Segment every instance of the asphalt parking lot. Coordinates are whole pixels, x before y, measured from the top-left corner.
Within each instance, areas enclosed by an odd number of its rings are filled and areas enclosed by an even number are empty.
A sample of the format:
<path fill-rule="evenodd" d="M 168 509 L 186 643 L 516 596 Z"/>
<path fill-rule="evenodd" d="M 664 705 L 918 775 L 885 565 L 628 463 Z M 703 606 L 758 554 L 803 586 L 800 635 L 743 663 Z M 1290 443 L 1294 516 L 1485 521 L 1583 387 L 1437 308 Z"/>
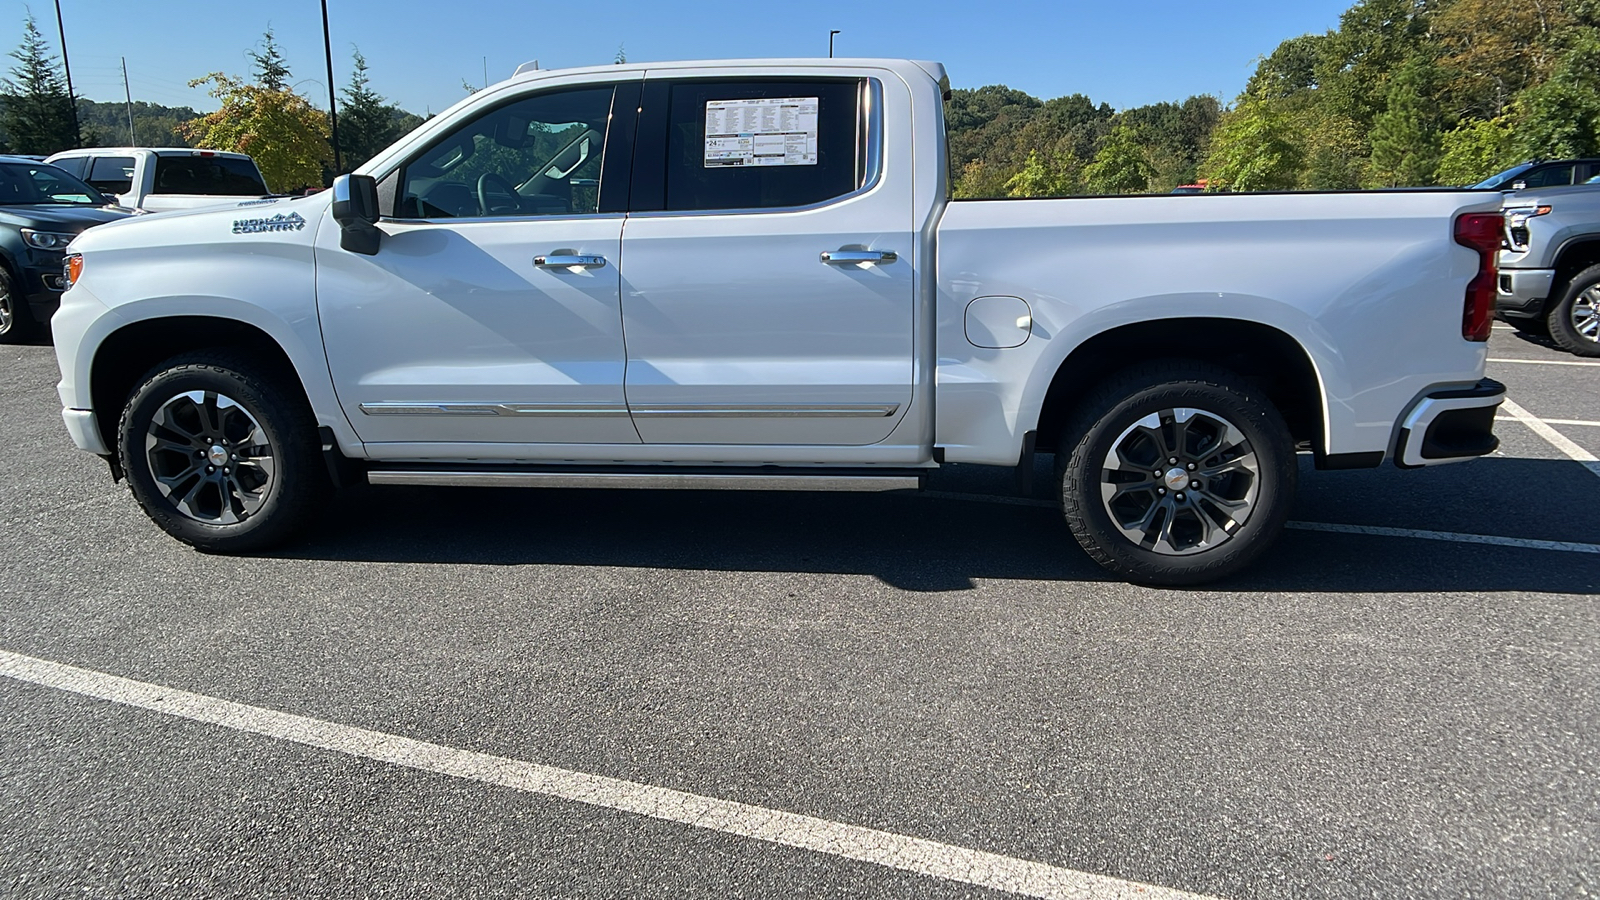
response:
<path fill-rule="evenodd" d="M 0 347 L 0 789 L 0 894 L 9 897 L 1007 897 L 1006 888 L 1043 895 L 1154 897 L 1570 897 L 1600 894 L 1600 463 L 1600 368 L 1496 326 L 1488 372 L 1510 386 L 1497 454 L 1470 464 L 1422 471 L 1304 472 L 1294 527 L 1259 567 L 1211 590 L 1161 591 L 1109 581 L 1076 547 L 1053 509 L 1008 497 L 1009 472 L 943 471 L 929 496 L 368 489 L 342 496 L 309 540 L 260 559 L 201 556 L 164 537 L 94 458 L 73 451 L 58 417 L 54 355 L 48 346 Z"/>

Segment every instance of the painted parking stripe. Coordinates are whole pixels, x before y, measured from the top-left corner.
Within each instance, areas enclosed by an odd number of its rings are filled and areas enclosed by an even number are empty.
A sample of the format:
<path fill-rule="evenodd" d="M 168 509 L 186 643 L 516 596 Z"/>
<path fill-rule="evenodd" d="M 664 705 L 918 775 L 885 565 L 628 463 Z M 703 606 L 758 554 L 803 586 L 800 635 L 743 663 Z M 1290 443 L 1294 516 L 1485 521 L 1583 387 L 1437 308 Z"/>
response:
<path fill-rule="evenodd" d="M 1287 528 L 1300 530 L 1409 538 L 1453 542 L 1595 554 L 1600 554 L 1600 544 L 1530 539 L 1427 530 L 1311 522 L 1291 521 L 1285 524 Z"/>
<path fill-rule="evenodd" d="M 1586 367 L 1600 367 L 1600 362 L 1568 360 L 1520 359 L 1512 358 L 1488 358 L 1487 363 L 1500 363 L 1571 366 Z"/>
<path fill-rule="evenodd" d="M 1292 529 L 1408 538 L 1570 552 L 1600 554 L 1600 544 L 1516 538 L 1502 536 L 1377 526 L 1348 525 L 1335 523 L 1288 521 L 1285 526 Z M 1053 501 L 1027 498 L 939 491 L 926 491 L 916 495 L 930 498 L 1047 508 L 1058 507 Z"/>
<path fill-rule="evenodd" d="M 114 703 L 374 761 L 666 821 L 1023 896 L 1083 900 L 1212 900 L 1197 894 L 1098 875 L 814 817 L 440 745 L 391 734 L 243 704 L 0 650 L 0 676 Z"/>
<path fill-rule="evenodd" d="M 1502 401 L 1501 408 L 1513 417 L 1529 427 L 1533 431 L 1571 459 L 1585 466 L 1593 474 L 1600 478 L 1600 462 L 1595 455 L 1586 450 L 1553 428 L 1545 421 L 1534 416 L 1508 397 Z"/>
<path fill-rule="evenodd" d="M 1600 421 L 1568 419 L 1542 418 L 1539 420 L 1550 425 L 1582 426 L 1591 427 L 1600 427 Z M 1496 415 L 1496 421 L 1523 421 L 1511 416 L 1500 416 Z"/>

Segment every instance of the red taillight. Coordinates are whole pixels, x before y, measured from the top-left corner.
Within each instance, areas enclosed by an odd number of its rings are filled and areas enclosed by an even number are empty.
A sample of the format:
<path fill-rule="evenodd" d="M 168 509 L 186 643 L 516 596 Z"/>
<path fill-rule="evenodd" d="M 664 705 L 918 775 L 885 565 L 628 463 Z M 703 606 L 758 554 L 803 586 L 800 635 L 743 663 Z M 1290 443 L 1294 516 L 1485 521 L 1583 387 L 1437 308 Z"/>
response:
<path fill-rule="evenodd" d="M 1454 237 L 1456 242 L 1477 251 L 1479 255 L 1478 273 L 1467 286 L 1462 324 L 1462 337 L 1470 341 L 1485 342 L 1490 334 L 1497 292 L 1497 257 L 1502 245 L 1504 230 L 1504 219 L 1501 213 L 1474 213 L 1461 215 L 1455 220 Z"/>

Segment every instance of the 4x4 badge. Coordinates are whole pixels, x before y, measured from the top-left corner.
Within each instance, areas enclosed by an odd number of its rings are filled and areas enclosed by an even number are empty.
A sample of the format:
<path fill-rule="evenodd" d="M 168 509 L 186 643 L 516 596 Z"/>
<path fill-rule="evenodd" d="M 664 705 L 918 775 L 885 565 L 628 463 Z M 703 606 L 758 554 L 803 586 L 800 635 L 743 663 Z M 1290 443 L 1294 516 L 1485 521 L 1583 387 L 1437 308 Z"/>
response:
<path fill-rule="evenodd" d="M 247 234 L 273 232 L 298 231 L 305 227 L 306 221 L 296 211 L 286 214 L 278 214 L 268 217 L 236 220 L 231 231 L 235 234 Z"/>

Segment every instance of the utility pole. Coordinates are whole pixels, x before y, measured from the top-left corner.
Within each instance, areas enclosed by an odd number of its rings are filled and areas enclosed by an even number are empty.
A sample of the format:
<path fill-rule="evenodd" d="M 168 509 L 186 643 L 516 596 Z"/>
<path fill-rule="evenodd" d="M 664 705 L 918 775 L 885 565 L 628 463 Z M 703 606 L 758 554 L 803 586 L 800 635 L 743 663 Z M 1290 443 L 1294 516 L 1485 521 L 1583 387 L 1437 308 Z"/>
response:
<path fill-rule="evenodd" d="M 829 35 L 829 58 L 833 58 L 834 54 L 834 38 L 837 34 L 842 33 L 841 30 L 830 30 Z"/>
<path fill-rule="evenodd" d="M 486 89 L 488 85 L 487 66 L 486 55 L 483 58 L 483 68 L 484 88 Z"/>
<path fill-rule="evenodd" d="M 125 57 L 121 57 L 121 63 L 124 81 L 126 106 L 128 119 L 128 124 L 130 136 L 130 146 L 138 146 L 134 123 L 133 112 L 131 104 L 131 92 L 128 79 Z"/>
<path fill-rule="evenodd" d="M 60 4 L 60 0 L 55 0 L 55 9 L 58 21 L 58 31 L 62 53 L 67 89 L 72 112 L 72 117 L 76 146 L 82 146 L 82 139 L 75 94 L 73 90 L 66 44 Z"/>
<path fill-rule="evenodd" d="M 335 87 L 327 4 L 327 0 L 321 0 L 321 8 L 326 58 L 331 138 L 334 154 L 334 175 L 342 174 L 341 153 L 337 127 L 337 119 L 335 105 Z"/>

